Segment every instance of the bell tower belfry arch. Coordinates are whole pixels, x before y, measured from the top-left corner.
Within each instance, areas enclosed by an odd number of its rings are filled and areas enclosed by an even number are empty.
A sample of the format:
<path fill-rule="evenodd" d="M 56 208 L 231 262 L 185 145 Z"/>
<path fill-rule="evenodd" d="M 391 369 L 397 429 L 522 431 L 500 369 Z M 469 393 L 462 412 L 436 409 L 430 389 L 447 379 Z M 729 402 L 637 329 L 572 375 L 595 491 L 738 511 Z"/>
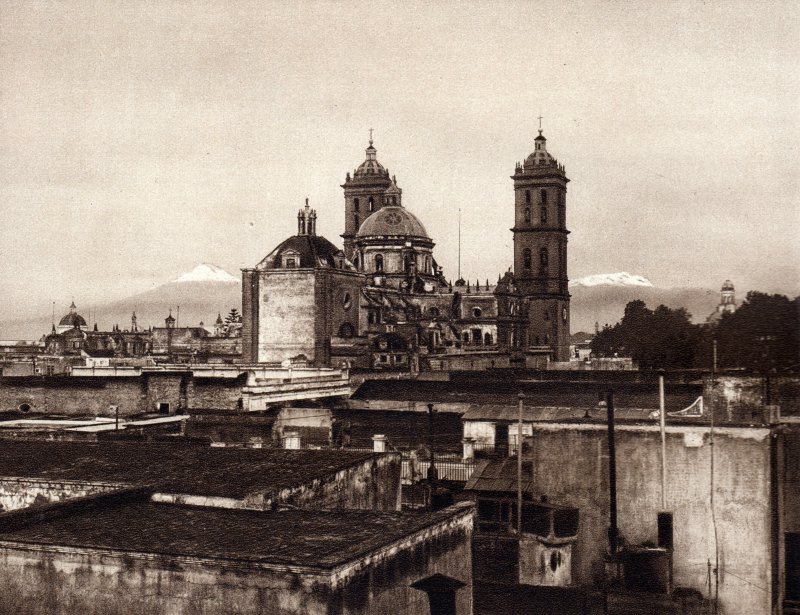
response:
<path fill-rule="evenodd" d="M 568 290 L 567 257 L 566 197 L 568 180 L 564 167 L 547 151 L 546 140 L 542 133 L 540 117 L 540 127 L 533 151 L 522 164 L 518 163 L 512 176 L 515 195 L 514 246 L 514 278 L 519 294 L 527 306 L 527 316 L 524 346 L 531 350 L 545 351 L 549 348 L 553 361 L 569 361 L 569 324 L 570 296 Z"/>

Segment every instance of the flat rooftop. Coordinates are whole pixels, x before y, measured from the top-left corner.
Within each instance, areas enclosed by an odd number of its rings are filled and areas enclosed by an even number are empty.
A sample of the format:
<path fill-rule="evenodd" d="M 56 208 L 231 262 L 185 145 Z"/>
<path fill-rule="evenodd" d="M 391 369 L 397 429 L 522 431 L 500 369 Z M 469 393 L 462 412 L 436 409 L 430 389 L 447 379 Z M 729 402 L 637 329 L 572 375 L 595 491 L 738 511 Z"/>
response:
<path fill-rule="evenodd" d="M 428 438 L 428 412 L 412 412 L 407 409 L 391 410 L 367 409 L 369 410 L 335 409 L 331 413 L 341 427 L 347 429 L 351 439 L 350 447 L 373 447 L 372 438 L 374 434 L 382 434 L 386 436 L 390 446 L 403 449 L 413 449 L 425 444 Z M 437 412 L 433 416 L 433 426 L 437 449 L 441 451 L 461 451 L 463 432 L 460 415 L 456 413 Z"/>
<path fill-rule="evenodd" d="M 280 510 L 271 512 L 186 506 L 145 502 L 133 502 L 85 510 L 0 533 L 0 543 L 9 542 L 179 556 L 202 557 L 258 563 L 309 566 L 328 569 L 351 561 L 421 530 L 470 511 L 471 505 L 464 503 L 435 512 L 377 512 L 360 510 L 332 511 Z"/>
<path fill-rule="evenodd" d="M 56 481 L 60 480 L 117 483 L 140 486 L 151 486 L 155 489 L 167 492 L 240 499 L 253 492 L 273 493 L 285 488 L 294 487 L 337 472 L 375 457 L 374 453 L 337 450 L 305 450 L 218 448 L 177 443 L 59 442 L 14 440 L 0 442 L 0 477 L 22 477 Z"/>
<path fill-rule="evenodd" d="M 454 381 L 388 380 L 373 380 L 364 382 L 353 395 L 354 399 L 375 400 L 420 401 L 435 403 L 452 403 L 501 405 L 516 406 L 519 392 L 525 396 L 524 404 L 528 406 L 545 407 L 594 407 L 610 387 L 614 389 L 616 407 L 657 409 L 659 405 L 658 383 L 622 382 L 538 381 L 508 378 L 508 380 L 483 378 L 479 375 L 471 379 L 463 378 Z M 666 387 L 666 411 L 681 410 L 695 401 L 703 392 L 703 384 L 681 384 L 667 382 Z"/>

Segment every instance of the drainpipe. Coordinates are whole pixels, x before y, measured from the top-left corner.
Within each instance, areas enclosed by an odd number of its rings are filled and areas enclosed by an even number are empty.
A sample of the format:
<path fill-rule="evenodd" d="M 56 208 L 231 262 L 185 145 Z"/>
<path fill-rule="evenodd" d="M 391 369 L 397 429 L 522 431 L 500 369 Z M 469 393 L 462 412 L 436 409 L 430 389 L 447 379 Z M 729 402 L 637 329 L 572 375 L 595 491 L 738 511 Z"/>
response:
<path fill-rule="evenodd" d="M 617 500 L 615 440 L 614 423 L 614 402 L 613 391 L 609 389 L 606 393 L 608 440 L 609 464 L 609 485 L 610 507 L 610 525 L 608 530 L 609 546 L 611 555 L 616 555 L 618 548 Z"/>

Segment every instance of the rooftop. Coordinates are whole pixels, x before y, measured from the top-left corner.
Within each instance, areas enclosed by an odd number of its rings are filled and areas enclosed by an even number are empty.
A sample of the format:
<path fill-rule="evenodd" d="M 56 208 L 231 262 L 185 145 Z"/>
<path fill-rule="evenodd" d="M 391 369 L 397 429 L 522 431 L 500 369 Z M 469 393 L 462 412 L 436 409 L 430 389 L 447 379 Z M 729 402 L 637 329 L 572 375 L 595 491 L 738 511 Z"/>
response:
<path fill-rule="evenodd" d="M 146 502 L 130 502 L 80 511 L 0 533 L 0 539 L 4 541 L 180 556 L 203 557 L 282 565 L 302 565 L 328 569 L 351 561 L 414 533 L 468 511 L 471 507 L 464 504 L 434 512 L 378 512 L 357 510 L 331 511 L 282 510 L 271 512 L 184 506 Z"/>
<path fill-rule="evenodd" d="M 326 450 L 231 449 L 172 443 L 163 443 L 4 441 L 0 458 L 0 476 L 6 476 L 60 480 L 103 482 L 148 486 L 167 492 L 241 499 L 253 492 L 269 494 L 327 476 L 371 458 L 373 453 Z"/>
<path fill-rule="evenodd" d="M 347 429 L 350 436 L 350 447 L 373 447 L 372 437 L 376 434 L 382 434 L 386 436 L 390 449 L 415 449 L 428 442 L 428 415 L 424 412 L 414 412 L 401 408 L 397 410 L 386 410 L 368 409 L 364 410 L 348 409 L 337 409 L 333 411 L 333 417 L 343 427 Z M 463 434 L 460 416 L 456 413 L 438 412 L 433 415 L 433 430 L 437 451 L 461 451 L 461 442 Z"/>
<path fill-rule="evenodd" d="M 524 405 L 534 407 L 565 407 L 578 408 L 595 407 L 608 389 L 612 387 L 612 382 L 540 381 L 513 379 L 496 379 L 482 378 L 478 375 L 449 381 L 389 380 L 368 380 L 361 385 L 354 395 L 356 399 L 375 400 L 420 401 L 436 403 L 455 403 L 517 407 L 519 393 L 524 394 Z M 659 409 L 658 385 L 644 382 L 614 382 L 613 386 L 616 408 Z M 666 408 L 668 412 L 680 410 L 692 404 L 703 391 L 702 384 L 688 384 L 666 383 Z"/>

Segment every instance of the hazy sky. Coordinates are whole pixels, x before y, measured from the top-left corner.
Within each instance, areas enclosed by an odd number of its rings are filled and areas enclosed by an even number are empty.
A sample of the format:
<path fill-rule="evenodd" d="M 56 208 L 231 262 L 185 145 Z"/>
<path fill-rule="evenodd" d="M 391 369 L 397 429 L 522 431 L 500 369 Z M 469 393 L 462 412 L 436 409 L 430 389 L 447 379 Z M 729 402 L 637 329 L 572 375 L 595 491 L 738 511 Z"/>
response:
<path fill-rule="evenodd" d="M 35 310 L 118 297 L 168 281 L 200 262 L 214 263 L 237 275 L 240 267 L 253 266 L 283 238 L 295 232 L 295 214 L 307 196 L 318 211 L 320 233 L 341 245 L 344 176 L 363 160 L 369 128 L 374 127 L 378 159 L 397 176 L 406 206 L 422 220 L 437 245 L 435 253 L 447 276 L 456 278 L 458 208 L 462 210 L 463 276 L 496 279 L 512 262 L 513 169 L 532 149 L 540 110 L 549 149 L 568 169 L 569 276 L 624 270 L 649 277 L 655 284 L 717 286 L 730 277 L 741 292 L 753 289 L 800 293 L 800 183 L 798 179 L 800 11 L 796 2 L 593 2 L 351 3 L 136 1 L 0 2 L 0 315 Z"/>

